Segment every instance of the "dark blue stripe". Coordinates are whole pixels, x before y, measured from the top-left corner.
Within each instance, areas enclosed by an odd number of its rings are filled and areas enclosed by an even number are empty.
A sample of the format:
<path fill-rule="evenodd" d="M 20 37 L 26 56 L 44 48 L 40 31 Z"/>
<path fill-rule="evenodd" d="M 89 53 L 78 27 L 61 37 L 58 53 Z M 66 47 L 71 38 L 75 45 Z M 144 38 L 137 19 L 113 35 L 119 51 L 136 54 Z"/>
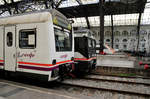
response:
<path fill-rule="evenodd" d="M 38 70 L 43 71 L 50 71 L 59 67 L 59 66 L 54 67 L 50 68 L 37 67 L 30 66 L 24 65 L 20 65 L 17 67 L 21 68 L 26 69 Z"/>
<path fill-rule="evenodd" d="M 0 63 L 0 66 L 4 66 L 4 63 Z"/>

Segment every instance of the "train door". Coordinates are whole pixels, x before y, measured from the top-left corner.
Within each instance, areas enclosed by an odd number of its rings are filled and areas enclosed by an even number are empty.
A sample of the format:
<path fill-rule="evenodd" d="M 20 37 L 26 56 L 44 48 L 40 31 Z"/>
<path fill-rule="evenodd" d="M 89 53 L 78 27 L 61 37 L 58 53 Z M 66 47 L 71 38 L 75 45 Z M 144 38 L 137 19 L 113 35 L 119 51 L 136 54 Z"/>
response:
<path fill-rule="evenodd" d="M 14 26 L 8 26 L 3 29 L 5 29 L 4 36 L 4 46 L 5 44 L 4 49 L 4 57 L 5 55 L 4 62 L 5 62 L 4 65 L 4 69 L 8 71 L 15 71 L 16 69 L 16 44 L 15 46 L 16 42 L 16 37 L 15 39 L 16 33 L 16 27 Z"/>

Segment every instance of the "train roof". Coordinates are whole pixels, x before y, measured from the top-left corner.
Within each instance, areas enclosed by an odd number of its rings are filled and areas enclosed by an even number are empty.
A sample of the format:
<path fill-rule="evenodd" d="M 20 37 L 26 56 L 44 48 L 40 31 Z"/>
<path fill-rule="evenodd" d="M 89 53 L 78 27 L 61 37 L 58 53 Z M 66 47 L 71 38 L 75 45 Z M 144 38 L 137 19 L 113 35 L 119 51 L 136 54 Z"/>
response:
<path fill-rule="evenodd" d="M 19 24 L 32 23 L 45 22 L 49 20 L 52 15 L 52 17 L 53 19 L 57 17 L 58 18 L 65 19 L 68 24 L 70 22 L 67 22 L 67 18 L 62 14 L 56 10 L 54 9 L 50 9 L 52 10 L 48 10 L 38 11 L 32 12 L 21 14 L 11 16 L 7 17 L 0 18 L 0 25 L 10 25 Z"/>
<path fill-rule="evenodd" d="M 85 33 L 91 31 L 88 29 L 79 29 L 74 31 L 76 33 Z"/>

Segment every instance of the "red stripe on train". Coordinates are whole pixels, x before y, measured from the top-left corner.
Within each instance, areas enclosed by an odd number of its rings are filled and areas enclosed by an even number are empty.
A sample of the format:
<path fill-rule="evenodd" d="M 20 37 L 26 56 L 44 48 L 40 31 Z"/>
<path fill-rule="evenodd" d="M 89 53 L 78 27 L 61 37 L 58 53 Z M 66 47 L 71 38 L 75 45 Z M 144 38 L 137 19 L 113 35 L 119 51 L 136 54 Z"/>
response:
<path fill-rule="evenodd" d="M 95 59 L 97 58 L 95 57 L 91 58 L 88 58 L 90 59 L 84 58 L 75 58 L 75 60 L 87 60 L 85 61 Z"/>
<path fill-rule="evenodd" d="M 4 62 L 4 60 L 0 60 L 0 62 Z"/>

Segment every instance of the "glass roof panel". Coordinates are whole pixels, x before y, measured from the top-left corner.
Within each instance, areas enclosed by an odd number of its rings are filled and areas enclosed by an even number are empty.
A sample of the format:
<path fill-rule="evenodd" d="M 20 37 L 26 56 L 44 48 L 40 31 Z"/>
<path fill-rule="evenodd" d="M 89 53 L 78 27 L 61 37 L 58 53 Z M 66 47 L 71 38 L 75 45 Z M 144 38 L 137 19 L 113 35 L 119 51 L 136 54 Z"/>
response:
<path fill-rule="evenodd" d="M 60 8 L 73 6 L 78 6 L 79 5 L 77 1 L 75 0 L 65 0 L 67 1 L 63 1 L 61 5 L 59 6 Z"/>
<path fill-rule="evenodd" d="M 4 5 L 4 1 L 2 0 L 0 0 L 0 5 Z M 7 3 L 11 3 L 13 1 L 9 0 L 6 0 Z M 14 2 L 20 1 L 22 0 L 14 0 Z"/>
<path fill-rule="evenodd" d="M 147 2 L 145 6 L 144 13 L 142 14 L 141 21 L 141 25 L 143 25 L 150 24 L 150 0 L 147 0 Z"/>
<path fill-rule="evenodd" d="M 4 1 L 2 0 L 0 0 L 0 5 L 4 5 Z"/>
<path fill-rule="evenodd" d="M 145 8 L 143 15 L 142 13 L 141 23 L 142 25 L 146 24 L 150 24 L 150 8 Z"/>
<path fill-rule="evenodd" d="M 123 15 L 113 15 L 113 22 L 114 26 L 125 25 L 137 25 L 138 24 L 138 20 L 139 14 L 125 14 Z M 73 26 L 78 27 L 83 26 L 84 23 L 84 27 L 88 25 L 87 24 L 85 18 L 74 18 L 75 22 L 73 25 Z M 99 16 L 94 16 L 96 17 L 88 17 L 90 24 L 90 26 L 94 27 L 95 26 L 99 26 L 100 22 L 99 18 L 100 20 Z M 107 16 L 105 16 L 105 22 L 104 26 L 111 26 L 111 16 L 109 15 Z"/>
<path fill-rule="evenodd" d="M 2 17 L 10 16 L 10 15 L 8 11 L 5 12 L 0 15 L 0 17 Z"/>
<path fill-rule="evenodd" d="M 89 4 L 98 3 L 100 1 L 98 0 L 82 0 L 80 1 L 84 4 Z"/>
<path fill-rule="evenodd" d="M 11 0 L 6 0 L 7 3 L 11 3 Z"/>
<path fill-rule="evenodd" d="M 75 0 L 65 0 L 67 1 L 63 1 L 61 5 L 59 6 L 60 8 L 74 6 L 78 6 L 79 5 L 77 1 Z M 98 0 L 81 0 L 82 4 L 89 4 L 98 3 L 100 1 Z"/>
<path fill-rule="evenodd" d="M 90 17 L 88 18 L 90 23 L 90 26 L 99 26 L 100 22 L 99 19 L 101 19 L 97 16 L 95 17 Z"/>
<path fill-rule="evenodd" d="M 14 2 L 21 1 L 23 0 L 14 0 Z"/>
<path fill-rule="evenodd" d="M 87 27 L 86 19 L 84 18 L 72 18 L 73 22 L 74 20 L 73 27 Z"/>
<path fill-rule="evenodd" d="M 125 15 L 113 15 L 113 18 L 114 26 L 121 25 L 138 25 L 138 22 L 139 14 L 125 14 L 127 15 L 123 14 Z M 146 3 L 144 13 L 142 15 L 141 23 L 142 25 L 146 24 L 150 24 L 150 3 Z M 87 27 L 86 19 L 83 17 L 81 18 L 73 18 L 73 19 L 75 23 L 72 25 L 76 27 L 78 26 Z M 75 0 L 67 0 L 63 1 L 61 5 L 60 6 L 60 7 L 64 7 L 77 6 L 79 5 L 77 1 Z M 99 21 L 99 16 L 94 16 L 96 17 L 88 17 L 90 24 L 90 26 L 99 26 L 100 22 Z M 80 1 L 84 4 L 88 4 L 97 3 L 100 1 L 98 0 L 82 0 Z M 103 25 L 107 26 L 111 26 L 111 16 L 105 16 L 105 24 Z M 1 15 L 1 16 L 5 16 L 9 15 L 8 12 L 6 12 Z M 0 5 L 3 5 L 4 3 L 4 1 L 2 0 L 0 0 Z M 115 1 L 117 2 L 122 0 L 110 0 L 110 1 Z M 5 0 L 9 3 L 11 3 L 11 0 Z M 14 2 L 20 1 L 22 0 L 14 0 Z M 150 2 L 150 0 L 147 0 L 147 2 Z M 107 1 L 105 2 L 109 1 L 109 0 L 104 0 Z M 36 7 L 40 9 L 42 8 Z M 60 0 L 56 0 L 58 1 Z"/>
<path fill-rule="evenodd" d="M 124 14 L 122 15 L 113 15 L 113 21 L 114 25 L 137 25 L 138 21 L 138 16 L 140 15 L 136 14 Z"/>

